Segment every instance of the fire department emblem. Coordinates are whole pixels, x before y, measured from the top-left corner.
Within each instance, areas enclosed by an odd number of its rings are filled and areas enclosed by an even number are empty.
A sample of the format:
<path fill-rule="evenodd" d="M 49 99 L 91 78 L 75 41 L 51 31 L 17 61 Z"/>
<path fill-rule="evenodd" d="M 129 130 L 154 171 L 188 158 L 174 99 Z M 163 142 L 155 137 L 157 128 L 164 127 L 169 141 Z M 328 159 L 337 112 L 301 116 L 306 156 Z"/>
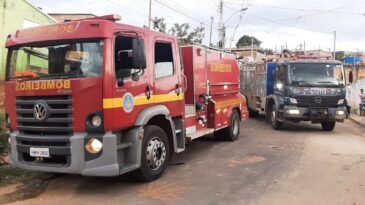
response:
<path fill-rule="evenodd" d="M 126 93 L 123 97 L 123 107 L 124 111 L 128 113 L 132 111 L 134 107 L 134 99 L 132 94 L 130 93 Z"/>

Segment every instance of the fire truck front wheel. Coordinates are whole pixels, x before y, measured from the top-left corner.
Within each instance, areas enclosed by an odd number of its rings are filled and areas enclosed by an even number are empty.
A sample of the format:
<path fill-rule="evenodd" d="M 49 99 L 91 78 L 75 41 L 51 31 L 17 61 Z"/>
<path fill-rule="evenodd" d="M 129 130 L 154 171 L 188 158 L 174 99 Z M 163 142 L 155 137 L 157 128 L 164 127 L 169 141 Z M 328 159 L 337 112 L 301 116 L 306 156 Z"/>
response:
<path fill-rule="evenodd" d="M 237 140 L 238 137 L 240 132 L 240 122 L 239 115 L 237 111 L 238 110 L 233 110 L 231 115 L 230 122 L 230 126 L 226 128 L 219 130 L 214 133 L 215 138 L 219 140 L 233 141 Z"/>
<path fill-rule="evenodd" d="M 167 165 L 168 160 L 169 156 L 169 144 L 167 136 L 164 130 L 157 126 L 153 125 L 149 125 L 144 128 L 144 138 L 142 144 L 141 165 L 139 169 L 135 171 L 134 175 L 138 180 L 147 182 L 155 180 L 159 178 L 163 173 Z"/>

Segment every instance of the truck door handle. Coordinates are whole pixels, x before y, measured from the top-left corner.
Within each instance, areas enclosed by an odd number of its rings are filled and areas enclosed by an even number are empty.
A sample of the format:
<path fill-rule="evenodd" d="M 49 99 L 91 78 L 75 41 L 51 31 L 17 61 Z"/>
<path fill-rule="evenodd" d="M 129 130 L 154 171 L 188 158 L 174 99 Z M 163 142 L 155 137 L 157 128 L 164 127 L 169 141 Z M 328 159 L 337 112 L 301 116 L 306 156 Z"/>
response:
<path fill-rule="evenodd" d="M 151 98 L 151 92 L 150 85 L 148 85 L 146 89 L 146 96 L 148 100 Z"/>
<path fill-rule="evenodd" d="M 180 88 L 179 84 L 176 84 L 176 88 L 175 91 L 178 97 L 180 94 Z"/>
<path fill-rule="evenodd" d="M 184 87 L 182 92 L 185 93 L 187 90 L 187 78 L 185 74 L 182 74 L 182 76 L 184 79 Z"/>

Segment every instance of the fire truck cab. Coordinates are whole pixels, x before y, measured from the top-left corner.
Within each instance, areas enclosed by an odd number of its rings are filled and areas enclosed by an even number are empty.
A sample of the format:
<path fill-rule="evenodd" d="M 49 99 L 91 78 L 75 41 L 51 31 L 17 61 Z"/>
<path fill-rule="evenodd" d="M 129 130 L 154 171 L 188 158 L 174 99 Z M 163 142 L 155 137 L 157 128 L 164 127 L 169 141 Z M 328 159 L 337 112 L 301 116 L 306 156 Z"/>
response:
<path fill-rule="evenodd" d="M 212 133 L 218 138 L 233 141 L 237 139 L 240 131 L 239 121 L 248 118 L 245 98 L 239 93 L 239 71 L 233 55 L 197 46 L 179 47 L 176 37 L 133 26 L 117 23 L 120 18 L 115 15 L 105 16 L 20 30 L 8 36 L 6 43 L 8 50 L 6 73 L 6 124 L 10 129 L 11 159 L 12 165 L 21 168 L 50 172 L 73 173 L 91 176 L 115 176 L 133 171 L 141 180 L 148 181 L 156 179 L 162 174 L 173 154 L 184 151 L 187 141 Z"/>

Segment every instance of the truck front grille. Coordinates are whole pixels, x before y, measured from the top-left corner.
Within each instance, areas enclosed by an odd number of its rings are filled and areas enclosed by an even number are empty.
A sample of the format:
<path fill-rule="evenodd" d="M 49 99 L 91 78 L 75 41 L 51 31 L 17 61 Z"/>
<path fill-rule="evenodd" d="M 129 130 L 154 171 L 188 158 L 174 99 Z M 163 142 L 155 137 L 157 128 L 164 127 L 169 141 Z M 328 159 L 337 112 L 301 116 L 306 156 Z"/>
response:
<path fill-rule="evenodd" d="M 320 103 L 318 103 L 318 98 L 317 100 L 315 99 L 319 97 L 317 96 L 298 96 L 296 98 L 298 102 L 298 106 L 305 107 L 326 107 L 324 108 L 333 107 L 337 107 L 338 100 L 342 99 L 338 96 L 319 96 L 320 100 Z"/>
<path fill-rule="evenodd" d="M 23 97 L 17 97 L 16 102 L 16 108 L 18 129 L 21 133 L 31 135 L 71 135 L 73 130 L 72 123 L 73 120 L 72 115 L 72 98 L 69 96 L 27 96 Z M 49 107 L 49 115 L 47 119 L 41 122 L 34 118 L 34 105 L 39 101 L 46 103 Z"/>
<path fill-rule="evenodd" d="M 72 100 L 71 96 L 23 96 L 21 97 L 17 97 L 16 102 L 17 123 L 19 132 L 19 136 L 16 136 L 18 157 L 21 162 L 49 166 L 69 166 L 71 162 L 71 154 L 70 137 L 73 133 L 73 123 Z M 49 111 L 47 118 L 42 121 L 37 120 L 34 115 L 34 107 L 37 102 L 41 102 L 48 105 L 47 113 Z M 50 154 L 50 158 L 38 158 L 30 156 L 30 147 L 44 147 L 49 148 Z"/>

